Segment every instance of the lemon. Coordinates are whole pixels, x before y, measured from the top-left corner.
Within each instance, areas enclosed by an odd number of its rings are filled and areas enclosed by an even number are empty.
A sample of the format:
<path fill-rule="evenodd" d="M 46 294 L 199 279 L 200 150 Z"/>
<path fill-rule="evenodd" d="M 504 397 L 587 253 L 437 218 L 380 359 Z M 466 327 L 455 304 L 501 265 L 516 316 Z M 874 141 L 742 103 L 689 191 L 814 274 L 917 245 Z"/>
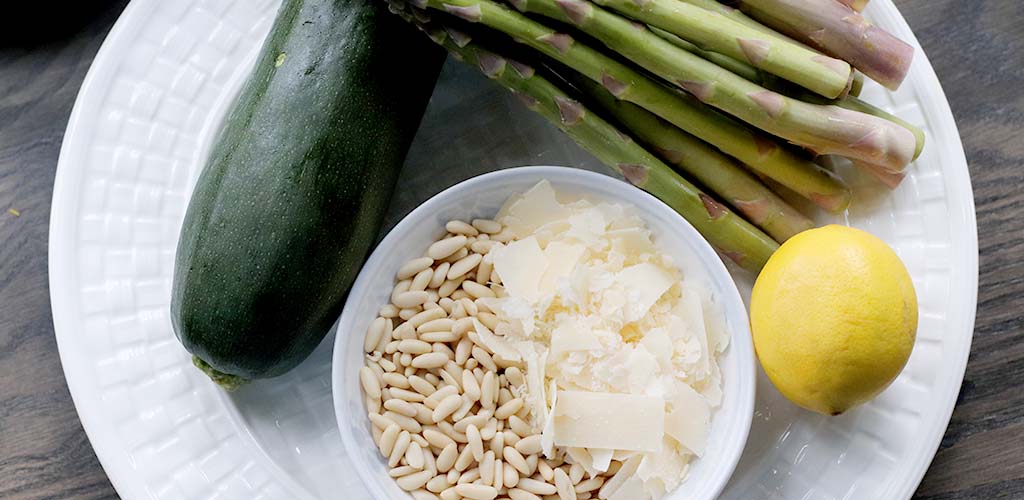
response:
<path fill-rule="evenodd" d="M 803 232 L 785 242 L 769 260 L 755 283 L 751 301 L 751 326 L 756 352 L 767 375 L 783 395 L 801 407 L 828 415 L 837 415 L 876 396 L 896 378 L 907 362 L 915 339 L 918 317 L 917 300 L 909 274 L 901 260 L 889 246 L 870 233 L 844 226 L 830 225 Z"/>

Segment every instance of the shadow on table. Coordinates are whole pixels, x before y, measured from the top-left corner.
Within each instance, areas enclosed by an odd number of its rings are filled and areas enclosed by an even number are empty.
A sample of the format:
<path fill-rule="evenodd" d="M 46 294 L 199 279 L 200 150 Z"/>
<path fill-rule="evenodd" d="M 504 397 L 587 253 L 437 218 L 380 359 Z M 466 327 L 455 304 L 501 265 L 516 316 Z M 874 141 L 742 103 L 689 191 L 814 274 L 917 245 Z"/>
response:
<path fill-rule="evenodd" d="M 0 48 L 12 48 L 31 49 L 43 45 L 64 40 L 73 36 L 98 17 L 108 12 L 113 8 L 121 9 L 126 4 L 125 0 L 12 0 L 3 3 L 0 19 Z"/>

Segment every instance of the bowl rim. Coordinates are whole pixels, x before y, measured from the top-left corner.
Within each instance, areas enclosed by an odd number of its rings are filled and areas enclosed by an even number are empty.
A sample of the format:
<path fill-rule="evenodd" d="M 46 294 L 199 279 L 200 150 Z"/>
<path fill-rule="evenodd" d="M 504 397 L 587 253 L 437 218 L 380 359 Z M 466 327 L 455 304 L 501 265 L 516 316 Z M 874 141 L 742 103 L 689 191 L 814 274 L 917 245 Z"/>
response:
<path fill-rule="evenodd" d="M 643 200 L 622 200 L 634 207 L 640 214 L 661 215 L 673 220 L 683 233 L 681 237 L 692 242 L 699 253 L 711 254 L 713 260 L 697 256 L 710 281 L 723 283 L 724 289 L 718 290 L 725 315 L 725 303 L 738 304 L 743 320 L 738 326 L 730 322 L 730 350 L 736 350 L 736 344 L 746 344 L 742 350 L 748 354 L 736 353 L 741 387 L 746 396 L 738 398 L 736 411 L 740 424 L 733 431 L 738 438 L 719 469 L 714 469 L 709 499 L 717 498 L 727 485 L 737 466 L 748 439 L 754 412 L 757 378 L 757 364 L 749 328 L 749 315 L 736 283 L 718 252 L 687 220 L 656 197 L 620 179 L 597 172 L 566 166 L 528 165 L 501 169 L 481 174 L 461 181 L 432 196 L 402 217 L 379 242 L 364 263 L 351 287 L 342 312 L 336 324 L 337 331 L 332 352 L 331 374 L 332 398 L 336 422 L 346 453 L 353 457 L 362 447 L 348 431 L 345 423 L 351 416 L 343 407 L 344 384 L 338 383 L 346 377 L 342 372 L 347 352 L 348 335 L 341 328 L 347 321 L 364 295 L 363 291 L 376 276 L 367 271 L 386 258 L 387 249 L 399 243 L 404 235 L 436 211 L 450 197 L 488 184 L 521 177 L 534 178 L 538 181 L 552 177 L 576 176 L 596 183 L 621 183 L 631 191 L 630 196 Z M 374 496 L 387 495 L 379 487 L 377 479 L 365 467 L 357 466 L 356 471 L 362 483 Z M 669 492 L 664 499 L 671 499 L 674 492 Z M 749 366 L 750 370 L 744 370 L 743 365 Z M 551 180 L 556 185 L 560 180 Z"/>

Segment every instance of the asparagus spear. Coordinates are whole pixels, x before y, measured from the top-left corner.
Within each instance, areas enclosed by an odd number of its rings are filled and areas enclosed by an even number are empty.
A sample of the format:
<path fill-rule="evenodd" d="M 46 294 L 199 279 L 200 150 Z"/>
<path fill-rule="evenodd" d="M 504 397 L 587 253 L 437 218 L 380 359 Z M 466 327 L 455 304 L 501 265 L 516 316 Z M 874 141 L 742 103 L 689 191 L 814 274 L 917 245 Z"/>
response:
<path fill-rule="evenodd" d="M 859 159 L 894 170 L 900 170 L 911 161 L 915 145 L 913 134 L 902 127 L 882 119 L 835 106 L 814 105 L 790 98 L 746 80 L 675 46 L 641 26 L 583 0 L 516 0 L 516 7 L 527 12 L 573 24 L 640 66 L 688 91 L 703 102 L 727 112 L 765 131 L 822 154 L 834 154 Z M 443 0 L 449 3 L 479 4 L 490 0 Z"/>
<path fill-rule="evenodd" d="M 452 37 L 448 31 L 422 26 L 435 41 L 442 44 L 459 60 L 479 67 L 484 74 L 520 96 L 530 108 L 549 120 L 583 147 L 624 177 L 631 183 L 653 194 L 682 215 L 716 247 L 725 255 L 742 267 L 757 274 L 778 246 L 776 242 L 713 198 L 702 192 L 613 126 L 588 110 L 553 84 L 540 76 L 531 67 L 487 51 L 475 45 L 465 36 Z"/>
<path fill-rule="evenodd" d="M 703 48 L 750 64 L 755 67 L 801 86 L 827 98 L 835 98 L 846 94 L 850 87 L 852 74 L 851 66 L 846 62 L 823 55 L 795 43 L 777 39 L 749 26 L 721 15 L 678 0 L 592 0 L 597 4 L 618 12 L 626 16 L 673 33 Z"/>
<path fill-rule="evenodd" d="M 738 3 L 744 11 L 766 24 L 834 56 L 847 61 L 868 76 L 890 89 L 894 90 L 898 88 L 907 74 L 914 55 L 914 49 L 906 43 L 872 24 L 848 6 L 835 0 L 743 0 Z"/>
<path fill-rule="evenodd" d="M 918 127 L 884 110 L 851 95 L 841 99 L 835 100 L 826 100 L 817 95 L 806 92 L 803 92 L 796 96 L 803 100 L 820 104 L 833 104 L 844 108 L 850 110 L 868 114 L 884 119 L 899 125 L 911 132 L 915 139 L 915 150 L 913 155 L 913 159 L 917 159 L 922 151 L 926 140 L 924 132 Z"/>
<path fill-rule="evenodd" d="M 842 182 L 820 167 L 798 156 L 768 136 L 751 130 L 736 121 L 702 105 L 690 96 L 671 90 L 629 67 L 582 43 L 578 43 L 569 35 L 557 32 L 521 14 L 489 0 L 417 0 L 427 7 L 452 13 L 502 32 L 603 85 L 618 98 L 639 105 L 688 132 L 703 139 L 765 175 L 775 180 L 831 212 L 842 212 L 849 204 L 850 192 Z"/>
<path fill-rule="evenodd" d="M 773 90 L 785 93 L 792 91 L 792 85 L 779 85 L 783 82 L 778 78 L 768 74 L 744 62 L 719 53 L 702 49 L 694 44 L 674 34 L 648 24 L 648 28 L 652 32 L 680 48 L 698 56 L 752 82 L 757 83 Z M 861 72 L 853 71 L 849 92 L 847 96 L 859 97 L 864 85 L 864 76 Z M 817 98 L 811 102 L 820 104 L 825 102 L 834 103 L 839 101 L 823 101 L 820 95 L 803 92 L 799 95 L 813 95 Z M 860 110 L 854 108 L 847 109 Z"/>
<path fill-rule="evenodd" d="M 813 227 L 813 222 L 780 198 L 734 160 L 697 138 L 665 122 L 653 114 L 634 104 L 618 100 L 599 84 L 577 75 L 568 76 L 570 81 L 640 139 L 647 144 L 669 163 L 678 167 L 718 195 L 780 243 L 800 232 Z"/>
<path fill-rule="evenodd" d="M 765 78 L 760 70 L 749 64 L 733 58 L 713 51 L 705 50 L 690 42 L 672 33 L 651 25 L 647 26 L 652 32 L 668 41 L 674 45 L 696 55 L 717 65 L 752 82 L 764 84 Z"/>

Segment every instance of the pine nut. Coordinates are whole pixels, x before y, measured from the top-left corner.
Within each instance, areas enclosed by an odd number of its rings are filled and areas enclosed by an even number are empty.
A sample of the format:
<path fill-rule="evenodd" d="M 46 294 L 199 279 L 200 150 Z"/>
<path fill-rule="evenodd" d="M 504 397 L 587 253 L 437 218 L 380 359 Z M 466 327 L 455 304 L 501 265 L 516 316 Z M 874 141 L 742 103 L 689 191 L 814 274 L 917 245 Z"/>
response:
<path fill-rule="evenodd" d="M 535 455 L 541 453 L 542 449 L 541 440 L 539 433 L 531 436 L 525 437 L 519 440 L 515 445 L 516 450 L 525 455 Z"/>
<path fill-rule="evenodd" d="M 413 317 L 417 314 L 421 312 L 421 308 L 419 306 L 415 307 L 402 309 L 399 312 L 399 318 L 406 321 Z"/>
<path fill-rule="evenodd" d="M 552 495 L 557 493 L 557 488 L 553 485 L 530 478 L 521 478 L 518 483 L 517 488 L 524 490 L 537 495 Z"/>
<path fill-rule="evenodd" d="M 377 317 L 371 324 L 367 330 L 364 340 L 364 352 L 372 352 L 378 344 L 383 336 L 386 323 L 386 319 L 382 317 Z"/>
<path fill-rule="evenodd" d="M 424 486 L 427 482 L 432 477 L 429 471 L 422 471 L 416 473 L 401 477 L 395 480 L 399 487 L 406 491 L 411 491 L 419 489 Z"/>
<path fill-rule="evenodd" d="M 472 253 L 462 258 L 451 265 L 447 275 L 447 280 L 455 280 L 463 277 L 468 273 L 473 270 L 481 263 L 483 256 L 477 253 Z"/>
<path fill-rule="evenodd" d="M 433 411 L 432 415 L 432 419 L 435 423 L 444 420 L 461 407 L 464 399 L 458 395 L 451 395 L 442 400 Z"/>
<path fill-rule="evenodd" d="M 457 484 L 470 483 L 476 481 L 480 478 L 479 469 L 478 467 L 474 467 L 463 472 L 458 479 Z"/>
<path fill-rule="evenodd" d="M 519 368 L 515 367 L 511 367 L 506 369 L 504 374 L 508 381 L 509 385 L 514 386 L 521 386 L 525 385 L 525 378 L 522 372 Z"/>
<path fill-rule="evenodd" d="M 428 293 L 425 291 L 403 291 L 392 297 L 392 301 L 395 306 L 404 309 L 419 306 L 428 301 Z"/>
<path fill-rule="evenodd" d="M 532 434 L 533 430 L 531 426 L 524 420 L 515 415 L 509 417 L 509 423 L 512 431 L 521 436 L 526 436 Z"/>
<path fill-rule="evenodd" d="M 452 424 L 446 421 L 442 421 L 437 424 L 438 428 L 445 434 L 451 438 L 458 443 L 464 444 L 468 442 L 468 439 L 464 433 L 456 432 L 452 425 Z"/>
<path fill-rule="evenodd" d="M 496 234 L 493 234 L 490 236 L 491 240 L 503 243 L 511 242 L 516 236 L 510 231 L 504 228 L 502 231 Z"/>
<path fill-rule="evenodd" d="M 464 247 L 460 248 L 454 253 L 445 258 L 444 261 L 452 264 L 452 266 L 456 262 L 467 256 L 469 254 L 469 250 Z"/>
<path fill-rule="evenodd" d="M 582 480 L 585 470 L 580 463 L 575 463 L 570 466 L 569 471 L 569 476 L 573 484 L 578 484 Z"/>
<path fill-rule="evenodd" d="M 432 429 L 426 429 L 422 432 L 424 437 L 430 445 L 442 450 L 451 444 L 455 444 L 455 441 L 443 433 L 438 430 Z"/>
<path fill-rule="evenodd" d="M 494 464 L 493 485 L 496 489 L 501 489 L 505 486 L 504 479 L 504 470 L 503 461 L 499 459 L 496 459 Z"/>
<path fill-rule="evenodd" d="M 420 334 L 432 332 L 447 332 L 453 329 L 455 322 L 454 320 L 446 318 L 439 318 L 423 323 L 416 328 L 416 332 Z"/>
<path fill-rule="evenodd" d="M 438 496 L 443 500 L 458 500 L 461 498 L 455 491 L 454 486 L 441 492 Z"/>
<path fill-rule="evenodd" d="M 495 406 L 495 402 L 497 395 L 496 386 L 497 379 L 494 374 L 494 372 L 488 371 L 484 376 L 483 382 L 481 384 L 481 406 L 485 408 L 492 408 Z"/>
<path fill-rule="evenodd" d="M 498 369 L 491 356 L 483 349 L 479 347 L 473 347 L 472 352 L 472 357 L 476 359 L 484 368 L 491 372 L 497 372 Z"/>
<path fill-rule="evenodd" d="M 437 241 L 430 245 L 427 251 L 427 256 L 435 260 L 440 260 L 450 256 L 466 245 L 467 239 L 465 235 L 457 235 L 452 237 Z"/>
<path fill-rule="evenodd" d="M 497 456 L 503 456 L 503 450 L 505 447 L 505 443 L 504 434 L 500 433 L 496 433 L 489 442 L 489 448 L 494 451 Z"/>
<path fill-rule="evenodd" d="M 439 368 L 445 365 L 449 360 L 448 356 L 443 353 L 432 352 L 430 353 L 422 354 L 415 357 L 412 361 L 411 366 L 424 369 Z"/>
<path fill-rule="evenodd" d="M 444 226 L 449 233 L 470 236 L 475 236 L 479 234 L 479 231 L 468 223 L 458 220 L 451 220 Z"/>
<path fill-rule="evenodd" d="M 493 500 L 497 495 L 497 490 L 491 486 L 477 484 L 463 483 L 455 486 L 455 492 L 462 497 L 472 500 Z"/>
<path fill-rule="evenodd" d="M 493 290 L 481 284 L 474 281 L 467 281 L 462 281 L 461 285 L 462 289 L 470 296 L 476 299 L 483 298 L 493 298 L 497 296 Z M 408 291 L 403 293 L 409 293 Z"/>
<path fill-rule="evenodd" d="M 428 481 L 426 485 L 426 489 L 432 492 L 438 493 L 446 489 L 452 485 L 447 481 L 446 475 L 440 475 L 434 477 Z"/>
<path fill-rule="evenodd" d="M 414 291 L 422 291 L 426 289 L 433 276 L 433 269 L 428 267 L 420 271 L 412 278 L 409 290 Z"/>
<path fill-rule="evenodd" d="M 389 476 L 395 478 L 401 477 L 413 473 L 418 472 L 418 470 L 410 466 L 406 465 L 402 465 L 391 469 L 388 472 Z"/>
<path fill-rule="evenodd" d="M 501 243 L 495 241 L 489 240 L 481 240 L 477 239 L 479 240 L 475 242 L 469 247 L 472 251 L 478 254 L 484 255 L 488 255 L 494 247 Z"/>
<path fill-rule="evenodd" d="M 477 313 L 477 319 L 486 327 L 493 332 L 493 331 L 497 330 L 499 324 L 499 320 L 497 316 L 491 313 L 483 312 Z"/>
<path fill-rule="evenodd" d="M 513 488 L 517 486 L 521 478 L 515 468 L 507 464 L 504 464 L 503 469 L 503 483 L 506 488 Z"/>
<path fill-rule="evenodd" d="M 410 493 L 414 500 L 437 500 L 440 498 L 433 493 L 429 491 L 418 490 L 410 492 Z M 428 483 L 429 486 L 429 480 Z"/>
<path fill-rule="evenodd" d="M 510 500 L 541 500 L 541 498 L 534 494 L 525 490 L 514 488 L 507 491 L 507 495 L 509 496 Z"/>
<path fill-rule="evenodd" d="M 389 388 L 391 396 L 411 403 L 422 402 L 424 401 L 425 397 L 421 394 L 396 387 Z"/>
<path fill-rule="evenodd" d="M 446 262 L 441 262 L 433 271 L 432 278 L 428 284 L 428 288 L 433 289 L 437 289 L 445 282 L 447 274 L 452 263 Z"/>
<path fill-rule="evenodd" d="M 423 456 L 423 451 L 419 443 L 414 440 L 406 450 L 405 459 L 408 465 L 416 469 L 421 470 L 423 469 L 425 464 Z"/>
<path fill-rule="evenodd" d="M 502 225 L 494 220 L 486 219 L 474 219 L 471 224 L 475 228 L 482 233 L 491 234 L 495 234 L 502 231 Z"/>
<path fill-rule="evenodd" d="M 429 425 L 433 423 L 432 416 L 432 410 L 428 408 L 422 403 L 413 403 L 412 405 L 415 409 L 417 413 L 414 417 L 421 425 Z M 425 443 L 421 443 L 421 445 L 425 445 Z"/>
<path fill-rule="evenodd" d="M 538 472 L 545 481 L 551 483 L 554 479 L 554 472 L 546 460 L 540 459 L 542 460 L 538 460 L 538 467 L 537 465 Z M 557 483 L 556 486 L 557 489 Z"/>
<path fill-rule="evenodd" d="M 510 446 L 505 446 L 502 452 L 502 457 L 504 458 L 505 462 L 511 465 L 524 476 L 528 476 L 530 473 L 529 467 L 524 457 L 514 448 Z"/>
<path fill-rule="evenodd" d="M 429 332 L 420 334 L 420 339 L 427 342 L 454 342 L 459 340 L 461 336 L 451 331 L 439 331 L 437 332 Z"/>
<path fill-rule="evenodd" d="M 391 387 L 395 387 L 405 389 L 410 387 L 408 379 L 404 375 L 397 373 L 387 373 L 382 376 L 382 381 L 387 385 Z"/>
<path fill-rule="evenodd" d="M 567 474 L 560 468 L 555 468 L 553 471 L 553 477 L 556 487 L 556 491 L 559 497 L 559 500 L 576 500 L 576 494 L 573 485 L 573 483 Z"/>
<path fill-rule="evenodd" d="M 474 402 L 479 401 L 481 397 L 481 389 L 477 380 L 473 373 L 467 370 L 463 371 L 462 383 L 463 391 L 467 399 Z"/>
<path fill-rule="evenodd" d="M 463 399 L 463 403 L 458 410 L 454 413 L 452 415 L 453 420 L 459 420 L 465 417 L 473 407 L 474 403 L 471 401 Z"/>
<path fill-rule="evenodd" d="M 416 413 L 416 409 L 409 403 L 400 399 L 391 399 L 384 402 L 383 407 L 386 409 L 405 416 L 411 417 L 415 417 Z"/>
<path fill-rule="evenodd" d="M 416 329 L 423 324 L 434 320 L 444 318 L 447 313 L 442 309 L 437 308 L 435 309 L 425 310 L 408 319 L 407 323 L 411 329 Z"/>
<path fill-rule="evenodd" d="M 597 490 L 602 486 L 605 480 L 602 476 L 598 476 L 586 480 L 581 482 L 575 486 L 575 490 L 577 494 L 584 493 L 592 491 Z"/>
<path fill-rule="evenodd" d="M 457 445 L 453 442 L 445 446 L 437 457 L 436 464 L 438 471 L 446 473 L 452 469 L 459 454 Z"/>
<path fill-rule="evenodd" d="M 392 450 L 401 431 L 401 428 L 396 424 L 392 423 L 383 430 L 378 446 L 381 452 L 384 457 L 389 457 Z"/>
<path fill-rule="evenodd" d="M 400 267 L 396 277 L 399 280 L 405 280 L 428 268 L 433 264 L 433 260 L 429 257 L 420 257 L 408 261 Z"/>
<path fill-rule="evenodd" d="M 421 340 L 411 339 L 405 339 L 400 341 L 397 347 L 400 352 L 418 355 L 432 352 L 433 349 L 431 344 Z"/>
<path fill-rule="evenodd" d="M 480 478 L 483 484 L 489 485 L 493 485 L 494 471 L 494 466 L 495 454 L 488 450 L 484 455 L 483 459 L 481 460 L 478 468 L 480 472 Z"/>
<path fill-rule="evenodd" d="M 428 408 L 435 408 L 445 398 L 454 394 L 458 394 L 459 388 L 449 385 L 438 388 L 435 392 L 425 399 L 424 403 L 426 404 Z"/>
<path fill-rule="evenodd" d="M 466 445 L 460 453 L 454 465 L 455 470 L 462 472 L 466 470 L 473 461 L 473 452 L 470 446 Z"/>
<path fill-rule="evenodd" d="M 374 373 L 369 367 L 363 366 L 359 371 L 359 377 L 365 394 L 373 398 L 380 398 L 381 394 L 381 387 L 376 375 Z"/>
<path fill-rule="evenodd" d="M 408 431 L 403 430 L 398 437 L 389 457 L 388 463 L 389 467 L 395 467 L 399 464 L 411 442 L 411 438 Z"/>
<path fill-rule="evenodd" d="M 476 426 L 471 424 L 467 427 L 466 434 L 468 441 L 468 446 L 471 450 L 473 458 L 478 461 L 482 459 L 484 452 L 483 442 L 479 430 Z"/>
<path fill-rule="evenodd" d="M 386 304 L 381 307 L 378 313 L 380 317 L 389 318 L 393 318 L 397 317 L 399 313 L 399 309 L 392 304 Z"/>
<path fill-rule="evenodd" d="M 483 258 L 477 269 L 477 274 L 474 281 L 482 285 L 486 285 L 490 279 L 490 276 L 493 269 L 493 259 L 488 256 Z M 473 247 L 475 252 L 476 242 Z"/>
<path fill-rule="evenodd" d="M 463 280 L 458 279 L 456 280 L 447 280 L 439 286 L 437 293 L 438 293 L 439 297 L 449 297 L 463 284 Z"/>
<path fill-rule="evenodd" d="M 383 414 L 383 416 L 397 424 L 405 430 L 411 433 L 419 433 L 422 429 L 422 425 L 417 421 L 411 417 L 399 414 L 392 411 L 388 411 Z"/>
<path fill-rule="evenodd" d="M 485 425 L 481 430 L 481 437 L 486 440 L 491 440 L 498 434 L 497 427 L 498 421 L 494 418 L 490 418 Z"/>

